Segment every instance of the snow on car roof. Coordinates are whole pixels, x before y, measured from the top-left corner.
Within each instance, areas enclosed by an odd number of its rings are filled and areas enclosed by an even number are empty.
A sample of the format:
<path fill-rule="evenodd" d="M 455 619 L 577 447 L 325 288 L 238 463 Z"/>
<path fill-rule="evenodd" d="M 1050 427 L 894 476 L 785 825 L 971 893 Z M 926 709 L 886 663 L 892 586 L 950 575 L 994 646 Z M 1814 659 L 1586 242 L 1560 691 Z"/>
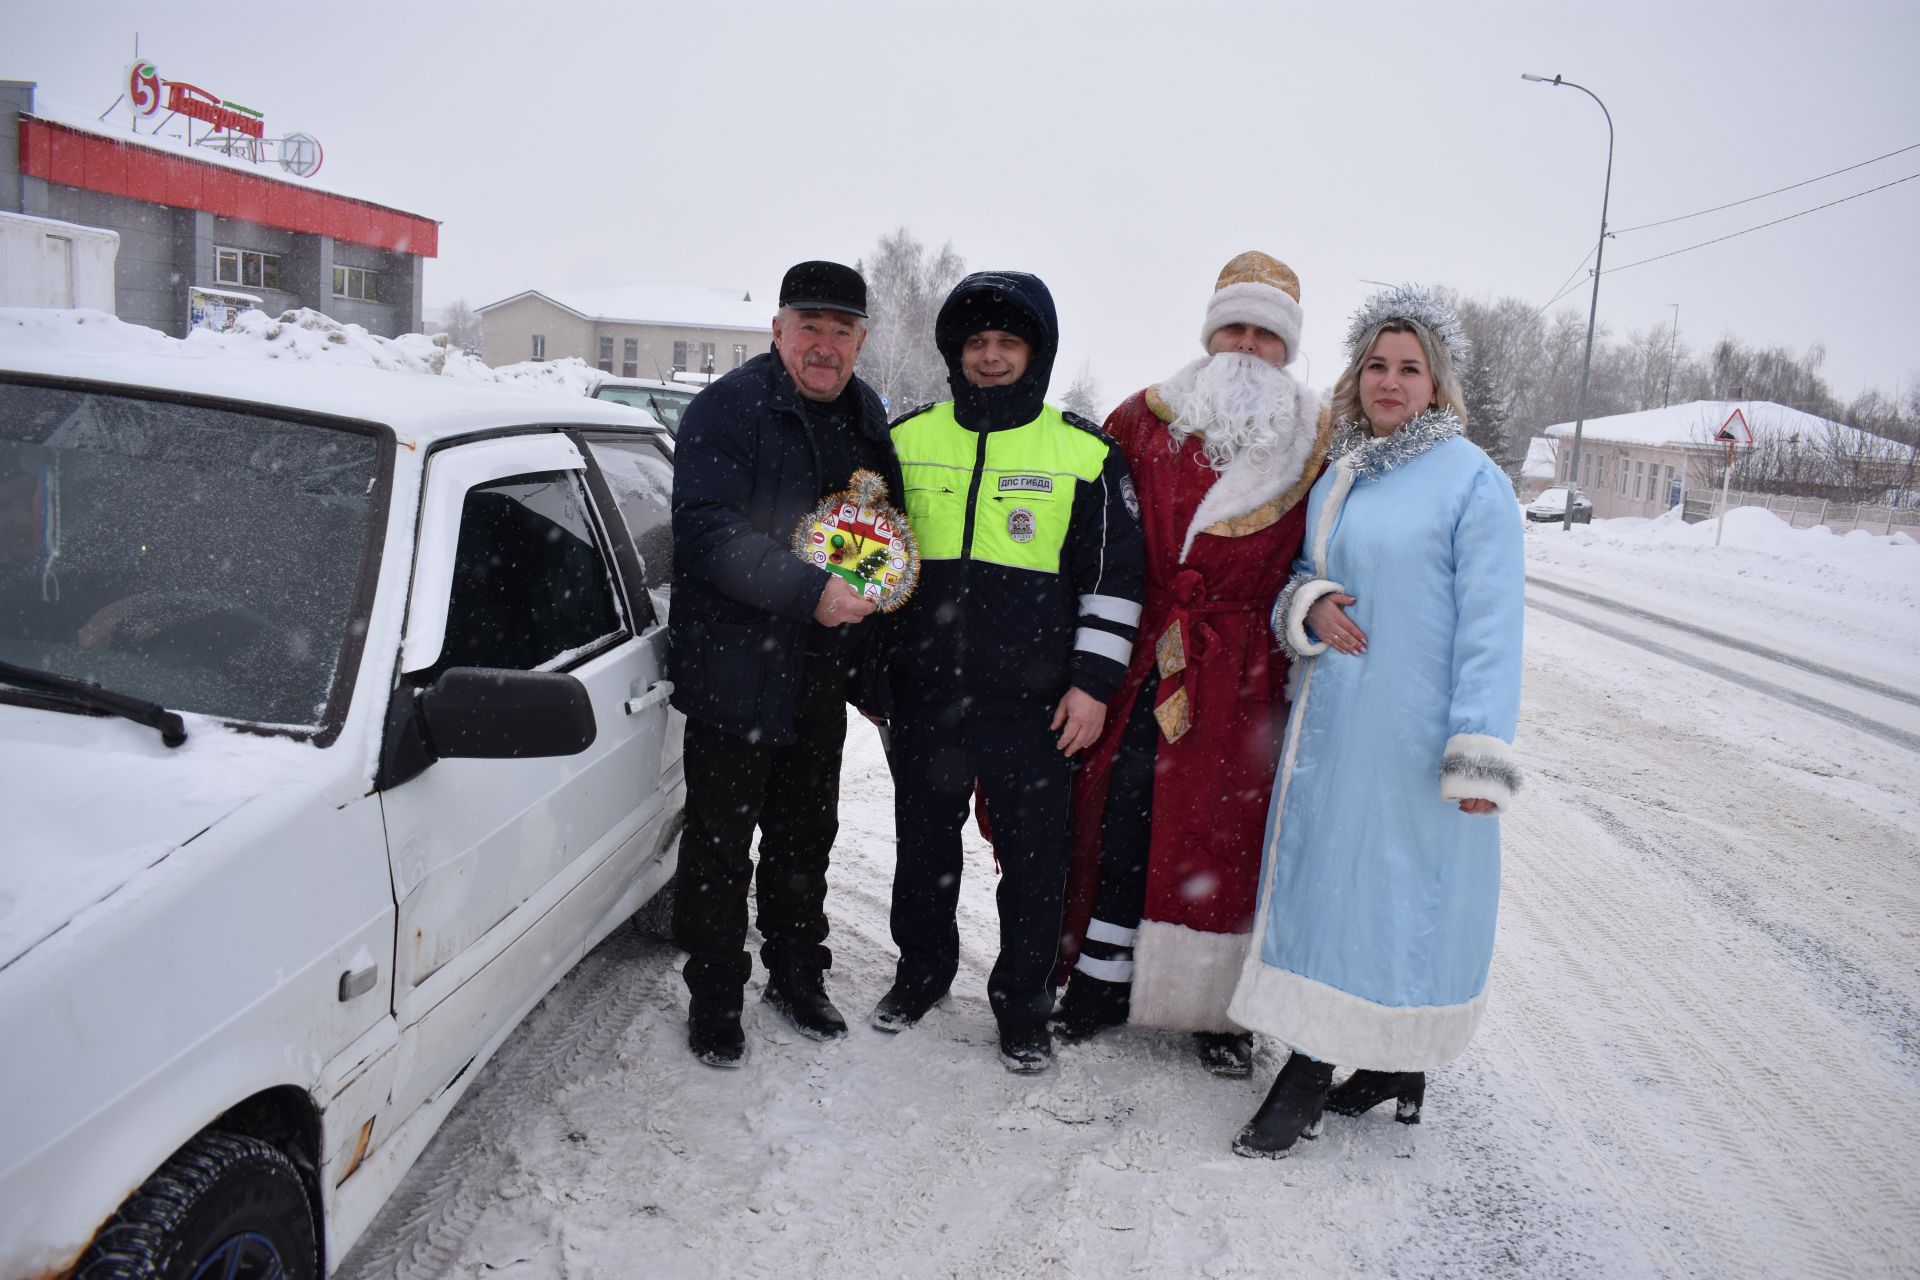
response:
<path fill-rule="evenodd" d="M 264 405 L 342 416 L 388 425 L 405 441 L 422 444 L 477 430 L 534 423 L 660 429 L 646 412 L 618 404 L 467 377 L 435 375 L 394 361 L 387 368 L 369 367 L 366 356 L 346 352 L 339 362 L 310 358 L 288 343 L 282 359 L 269 349 L 241 359 L 223 334 L 198 334 L 181 341 L 97 312 L 0 309 L 0 370 L 90 380 L 229 398 Z"/>

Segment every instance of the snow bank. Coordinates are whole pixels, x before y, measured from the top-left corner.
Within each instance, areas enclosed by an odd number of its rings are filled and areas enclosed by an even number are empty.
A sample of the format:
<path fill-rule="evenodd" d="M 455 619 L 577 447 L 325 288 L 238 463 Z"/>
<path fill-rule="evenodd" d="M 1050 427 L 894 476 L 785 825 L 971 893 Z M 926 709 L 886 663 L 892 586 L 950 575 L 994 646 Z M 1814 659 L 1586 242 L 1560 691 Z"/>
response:
<path fill-rule="evenodd" d="M 39 348 L 100 354 L 154 355 L 190 358 L 274 360 L 344 367 L 363 367 L 440 376 L 573 396 L 585 395 L 601 374 L 577 358 L 490 367 L 475 357 L 448 346 L 446 335 L 406 334 L 392 339 L 375 335 L 358 325 L 339 322 L 319 312 L 302 308 L 273 317 L 256 310 L 243 311 L 228 331 L 195 330 L 181 340 L 97 311 L 0 308 L 0 358 L 10 351 Z"/>

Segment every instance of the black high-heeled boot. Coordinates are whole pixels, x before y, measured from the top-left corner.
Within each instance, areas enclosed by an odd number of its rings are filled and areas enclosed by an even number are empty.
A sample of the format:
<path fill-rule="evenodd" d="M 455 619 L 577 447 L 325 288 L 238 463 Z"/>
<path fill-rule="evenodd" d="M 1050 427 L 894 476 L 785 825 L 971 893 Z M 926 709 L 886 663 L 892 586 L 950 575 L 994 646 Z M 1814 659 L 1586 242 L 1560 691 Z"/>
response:
<path fill-rule="evenodd" d="M 1395 1120 L 1404 1124 L 1420 1124 L 1424 1094 L 1425 1077 L 1423 1072 L 1384 1072 L 1360 1069 L 1327 1096 L 1325 1110 L 1345 1116 L 1358 1116 L 1391 1097 L 1397 1100 Z"/>
<path fill-rule="evenodd" d="M 1300 1137 L 1316 1137 L 1322 1109 L 1330 1088 L 1333 1066 L 1296 1052 L 1287 1061 L 1257 1113 L 1231 1144 L 1234 1153 L 1245 1157 L 1280 1158 L 1287 1155 Z"/>

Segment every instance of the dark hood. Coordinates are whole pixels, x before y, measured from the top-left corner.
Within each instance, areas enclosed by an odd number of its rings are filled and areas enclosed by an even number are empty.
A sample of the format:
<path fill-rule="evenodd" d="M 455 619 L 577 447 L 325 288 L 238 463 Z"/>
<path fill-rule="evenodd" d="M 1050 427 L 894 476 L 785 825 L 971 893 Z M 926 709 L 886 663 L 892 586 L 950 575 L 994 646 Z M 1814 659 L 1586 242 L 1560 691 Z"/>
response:
<path fill-rule="evenodd" d="M 957 421 L 971 431 L 991 431 L 1021 426 L 1037 417 L 1043 406 L 1058 345 L 1057 315 L 1051 294 L 1040 278 L 1024 272 L 989 271 L 970 274 L 956 285 L 937 315 L 934 332 L 936 346 L 947 365 Z M 967 336 L 989 329 L 1000 329 L 1023 337 L 1033 348 L 1029 365 L 1020 379 L 1005 387 L 980 388 L 968 383 L 962 373 L 961 350 Z"/>

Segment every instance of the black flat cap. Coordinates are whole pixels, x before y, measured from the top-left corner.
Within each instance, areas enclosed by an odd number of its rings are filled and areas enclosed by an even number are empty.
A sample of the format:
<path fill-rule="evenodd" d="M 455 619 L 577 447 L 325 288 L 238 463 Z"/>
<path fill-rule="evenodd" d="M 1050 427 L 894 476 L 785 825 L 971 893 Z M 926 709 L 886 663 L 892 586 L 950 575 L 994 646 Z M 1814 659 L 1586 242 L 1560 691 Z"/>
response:
<path fill-rule="evenodd" d="M 801 262 L 788 270 L 780 288 L 779 305 L 796 310 L 832 310 L 864 318 L 867 314 L 867 294 L 865 282 L 857 271 L 844 265 L 823 260 Z"/>

